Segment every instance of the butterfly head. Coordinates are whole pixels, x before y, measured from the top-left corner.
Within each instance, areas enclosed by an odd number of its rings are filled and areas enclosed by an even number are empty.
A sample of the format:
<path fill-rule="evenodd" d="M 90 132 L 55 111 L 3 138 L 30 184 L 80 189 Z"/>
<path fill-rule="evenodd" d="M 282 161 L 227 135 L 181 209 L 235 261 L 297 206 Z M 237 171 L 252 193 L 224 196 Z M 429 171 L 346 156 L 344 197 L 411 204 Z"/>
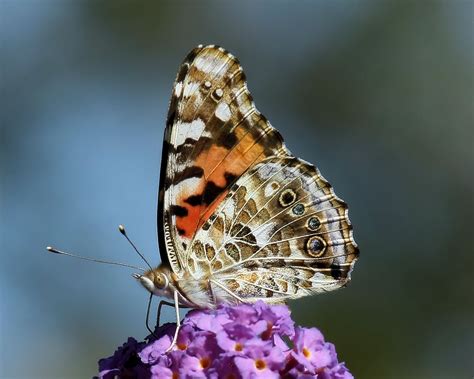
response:
<path fill-rule="evenodd" d="M 158 266 L 160 267 L 146 271 L 143 275 L 139 274 L 133 274 L 133 277 L 139 281 L 142 286 L 150 292 L 158 296 L 165 296 L 172 291 L 169 278 L 170 272 L 164 266 Z"/>

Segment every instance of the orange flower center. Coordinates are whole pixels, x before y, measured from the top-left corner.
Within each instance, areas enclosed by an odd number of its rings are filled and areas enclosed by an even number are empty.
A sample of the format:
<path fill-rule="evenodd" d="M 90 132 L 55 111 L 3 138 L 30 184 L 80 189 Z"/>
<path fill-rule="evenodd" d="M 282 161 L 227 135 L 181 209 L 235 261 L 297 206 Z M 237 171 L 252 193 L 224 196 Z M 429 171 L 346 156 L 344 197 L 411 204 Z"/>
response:
<path fill-rule="evenodd" d="M 200 359 L 200 364 L 203 370 L 204 369 L 205 369 L 209 367 L 211 363 L 211 362 L 210 358 L 206 357 Z"/>
<path fill-rule="evenodd" d="M 183 343 L 178 343 L 177 345 L 178 349 L 182 350 L 186 350 L 187 349 L 187 345 Z"/>
<path fill-rule="evenodd" d="M 311 357 L 311 353 L 305 346 L 303 349 L 303 354 L 306 358 L 310 358 Z"/>
<path fill-rule="evenodd" d="M 266 368 L 266 364 L 263 360 L 259 359 L 258 358 L 255 362 L 255 365 L 258 370 L 262 370 Z"/>
<path fill-rule="evenodd" d="M 235 346 L 235 351 L 239 351 L 239 352 L 243 350 L 243 347 L 241 343 L 236 343 Z"/>
<path fill-rule="evenodd" d="M 173 372 L 172 377 L 172 379 L 179 379 L 179 373 L 177 372 Z"/>

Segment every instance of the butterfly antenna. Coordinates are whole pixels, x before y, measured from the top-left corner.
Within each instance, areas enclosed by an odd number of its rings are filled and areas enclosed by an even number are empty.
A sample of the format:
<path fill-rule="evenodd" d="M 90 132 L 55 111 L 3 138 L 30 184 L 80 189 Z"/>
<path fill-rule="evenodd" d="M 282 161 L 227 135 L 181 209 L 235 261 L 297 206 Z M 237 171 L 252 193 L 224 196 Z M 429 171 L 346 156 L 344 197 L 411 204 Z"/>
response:
<path fill-rule="evenodd" d="M 102 263 L 107 264 L 119 266 L 141 270 L 142 272 L 146 271 L 144 269 L 136 266 L 118 262 L 107 261 L 103 260 L 90 258 L 77 255 L 58 250 L 48 245 L 47 250 L 50 252 L 55 254 L 68 256 L 73 257 L 79 259 L 90 261 L 98 263 Z"/>
<path fill-rule="evenodd" d="M 147 265 L 150 269 L 151 271 L 152 269 L 152 267 L 143 255 L 140 253 L 135 245 L 130 239 L 127 234 L 124 226 L 123 225 L 119 225 L 118 230 L 119 228 L 120 233 L 124 236 L 136 252 L 142 259 Z"/>

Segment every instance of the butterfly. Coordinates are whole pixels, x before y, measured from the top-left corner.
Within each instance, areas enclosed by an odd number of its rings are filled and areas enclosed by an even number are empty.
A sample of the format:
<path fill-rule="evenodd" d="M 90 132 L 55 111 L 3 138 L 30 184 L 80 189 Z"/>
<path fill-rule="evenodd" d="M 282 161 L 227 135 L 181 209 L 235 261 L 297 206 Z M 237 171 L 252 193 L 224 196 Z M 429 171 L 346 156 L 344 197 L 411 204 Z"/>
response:
<path fill-rule="evenodd" d="M 347 283 L 359 253 L 348 216 L 347 205 L 336 196 L 331 186 L 313 165 L 292 155 L 284 143 L 281 135 L 256 108 L 247 87 L 245 74 L 238 60 L 223 48 L 214 45 L 204 46 L 200 45 L 189 53 L 180 67 L 173 88 L 165 130 L 158 202 L 157 223 L 161 265 L 135 277 L 152 294 L 173 299 L 179 317 L 179 305 L 196 308 L 212 308 L 221 303 L 252 303 L 258 300 L 275 303 L 336 289 Z"/>
<path fill-rule="evenodd" d="M 292 155 L 284 143 L 281 135 L 256 108 L 247 87 L 245 75 L 238 59 L 221 47 L 200 45 L 188 54 L 180 68 L 174 84 L 165 130 L 158 200 L 157 225 L 161 264 L 153 269 L 128 237 L 123 226 L 118 228 L 150 268 L 146 271 L 133 265 L 83 257 L 48 247 L 48 251 L 87 260 L 139 269 L 143 273 L 132 275 L 150 292 L 146 327 L 153 333 L 147 322 L 153 295 L 174 299 L 172 304 L 163 300 L 158 308 L 158 320 L 162 304 L 175 306 L 177 327 L 169 350 L 175 345 L 180 326 L 179 307 L 213 308 L 222 303 L 251 303 L 261 300 L 273 304 L 283 303 L 287 300 L 333 290 L 346 285 L 359 254 L 348 215 L 347 205 L 335 194 L 331 186 L 313 165 Z"/>

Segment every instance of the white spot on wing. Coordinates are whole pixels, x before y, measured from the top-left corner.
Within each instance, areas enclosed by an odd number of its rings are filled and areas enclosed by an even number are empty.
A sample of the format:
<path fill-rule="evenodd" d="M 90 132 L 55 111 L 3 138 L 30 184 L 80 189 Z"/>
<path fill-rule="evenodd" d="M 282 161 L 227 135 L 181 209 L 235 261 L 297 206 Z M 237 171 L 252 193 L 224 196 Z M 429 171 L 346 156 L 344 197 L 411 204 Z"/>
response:
<path fill-rule="evenodd" d="M 171 185 L 168 191 L 172 191 L 170 193 L 174 196 L 180 197 L 181 194 L 192 193 L 201 184 L 201 179 L 196 177 L 192 177 L 184 180 L 178 183 Z"/>
<path fill-rule="evenodd" d="M 188 97 L 195 93 L 199 88 L 200 84 L 199 82 L 188 82 L 184 87 L 184 93 L 183 91 L 184 97 Z"/>
<path fill-rule="evenodd" d="M 313 281 L 318 282 L 324 282 L 328 280 L 327 276 L 323 273 L 319 272 L 315 272 L 315 273 L 312 278 Z"/>
<path fill-rule="evenodd" d="M 175 95 L 176 97 L 180 97 L 181 95 L 183 85 L 182 82 L 178 82 L 177 84 L 176 82 L 175 91 Z"/>
<path fill-rule="evenodd" d="M 229 107 L 226 103 L 222 102 L 217 106 L 215 113 L 216 117 L 225 122 L 226 122 L 230 119 L 231 115 L 231 112 Z"/>
<path fill-rule="evenodd" d="M 176 137 L 175 146 L 178 146 L 184 143 L 187 138 L 192 138 L 190 139 L 198 140 L 202 135 L 205 128 L 205 124 L 202 120 L 198 118 L 190 123 L 178 122 L 176 128 L 179 132 Z"/>
<path fill-rule="evenodd" d="M 262 165 L 258 168 L 258 176 L 264 180 L 268 179 L 275 174 L 281 169 L 281 164 L 278 164 L 274 162 L 269 162 L 269 163 Z"/>
<path fill-rule="evenodd" d="M 264 191 L 265 197 L 269 197 L 275 193 L 279 188 L 280 187 L 278 183 L 276 182 L 272 182 L 267 184 Z"/>
<path fill-rule="evenodd" d="M 264 226 L 259 228 L 258 232 L 254 235 L 256 239 L 256 242 L 258 246 L 262 247 L 268 244 L 272 235 L 272 233 L 274 230 L 274 223 L 270 222 Z"/>
<path fill-rule="evenodd" d="M 215 70 L 216 72 L 216 63 L 215 59 L 210 59 L 210 57 L 206 56 L 198 55 L 194 61 L 194 64 L 196 68 L 203 72 L 207 74 L 214 73 Z M 215 72 L 216 76 L 219 73 Z M 226 70 L 220 70 L 222 71 L 220 72 L 224 71 Z"/>

